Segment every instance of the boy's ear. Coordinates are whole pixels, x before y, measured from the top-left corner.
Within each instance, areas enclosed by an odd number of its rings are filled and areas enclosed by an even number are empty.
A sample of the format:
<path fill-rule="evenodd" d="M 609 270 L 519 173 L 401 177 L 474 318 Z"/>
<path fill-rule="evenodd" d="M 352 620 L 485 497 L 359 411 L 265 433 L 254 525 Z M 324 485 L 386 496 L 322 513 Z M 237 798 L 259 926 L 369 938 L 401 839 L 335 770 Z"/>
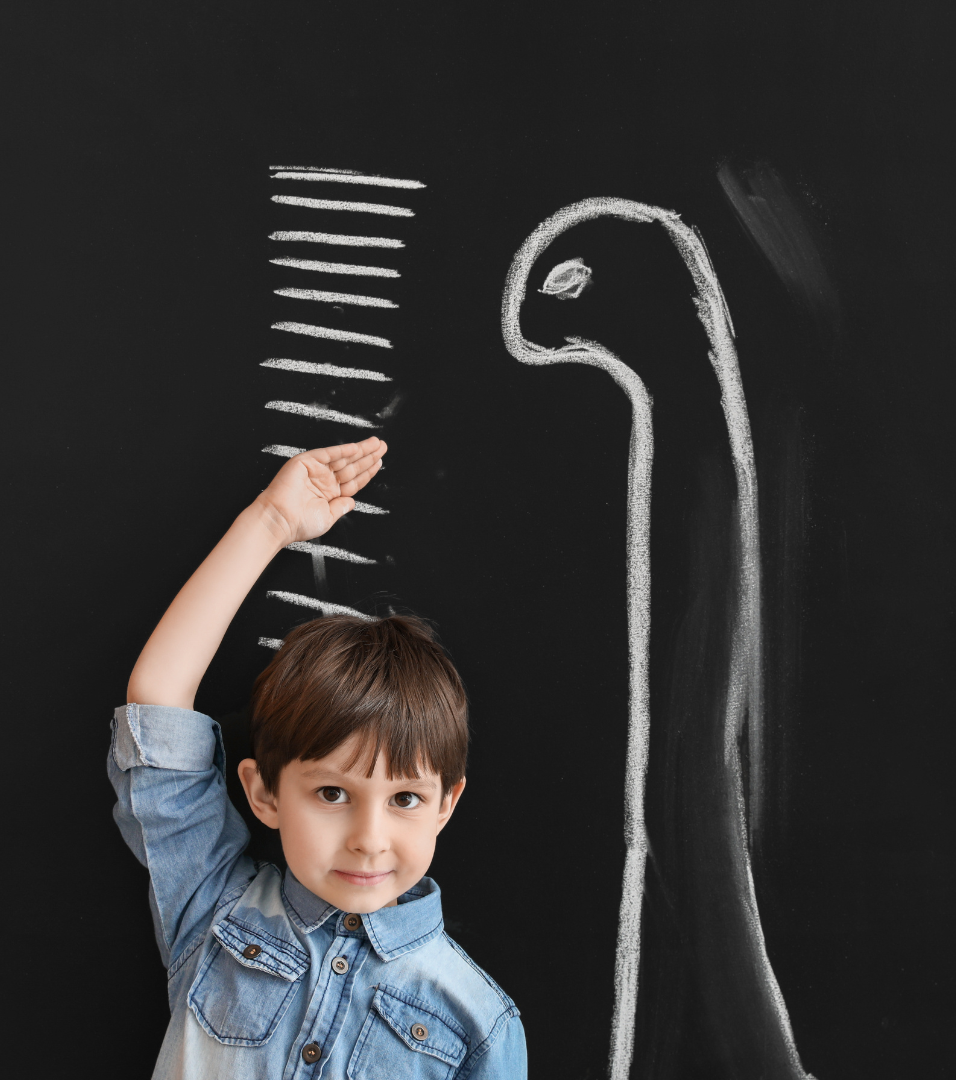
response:
<path fill-rule="evenodd" d="M 454 785 L 446 796 L 444 796 L 438 817 L 437 832 L 441 831 L 450 818 L 465 787 L 466 780 L 464 777 Z"/>
<path fill-rule="evenodd" d="M 238 764 L 238 773 L 252 811 L 262 822 L 271 828 L 278 829 L 278 813 L 275 796 L 268 792 L 261 778 L 256 761 L 250 758 L 245 758 Z"/>

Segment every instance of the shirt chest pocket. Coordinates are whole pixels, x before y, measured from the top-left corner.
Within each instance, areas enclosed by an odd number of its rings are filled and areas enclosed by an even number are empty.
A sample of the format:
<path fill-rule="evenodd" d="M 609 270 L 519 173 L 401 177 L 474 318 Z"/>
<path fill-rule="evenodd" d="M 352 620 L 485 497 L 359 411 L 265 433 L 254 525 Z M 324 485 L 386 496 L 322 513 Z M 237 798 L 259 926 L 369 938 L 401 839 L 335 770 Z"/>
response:
<path fill-rule="evenodd" d="M 188 994 L 188 1005 L 205 1031 L 221 1043 L 238 1046 L 261 1046 L 269 1040 L 299 989 L 302 977 L 309 967 L 309 956 L 293 942 L 279 940 L 263 930 L 228 916 L 211 930 L 215 940 L 200 968 Z"/>
<path fill-rule="evenodd" d="M 435 1006 L 388 986 L 380 986 L 374 996 L 371 1009 L 357 1041 L 348 1065 L 347 1074 L 350 1080 L 447 1080 L 454 1075 L 467 1053 L 468 1037 L 463 1028 L 452 1018 L 435 1010 Z"/>

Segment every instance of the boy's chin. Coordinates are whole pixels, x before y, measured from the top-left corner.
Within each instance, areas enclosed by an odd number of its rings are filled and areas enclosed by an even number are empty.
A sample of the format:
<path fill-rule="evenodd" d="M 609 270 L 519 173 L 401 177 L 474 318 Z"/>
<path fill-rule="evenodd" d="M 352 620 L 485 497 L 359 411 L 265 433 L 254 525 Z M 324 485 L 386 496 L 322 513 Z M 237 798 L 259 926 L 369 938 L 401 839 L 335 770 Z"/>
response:
<path fill-rule="evenodd" d="M 343 881 L 326 879 L 312 883 L 296 874 L 297 879 L 317 896 L 334 907 L 349 913 L 366 914 L 397 904 L 397 899 L 401 892 L 395 892 L 399 887 L 393 878 L 375 886 L 358 885 Z"/>

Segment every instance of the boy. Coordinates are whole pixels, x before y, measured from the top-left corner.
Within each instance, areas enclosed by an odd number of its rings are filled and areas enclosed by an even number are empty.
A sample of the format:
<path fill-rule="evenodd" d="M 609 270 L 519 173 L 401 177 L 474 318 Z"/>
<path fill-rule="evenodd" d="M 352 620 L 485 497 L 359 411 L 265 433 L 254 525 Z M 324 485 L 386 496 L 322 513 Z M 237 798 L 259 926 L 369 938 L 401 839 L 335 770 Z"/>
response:
<path fill-rule="evenodd" d="M 438 833 L 448 821 L 463 790 L 467 733 L 465 692 L 451 663 L 418 620 L 335 617 L 296 627 L 256 683 L 253 700 L 253 758 L 240 762 L 239 774 L 254 814 L 279 832 L 288 865 L 284 880 L 272 864 L 256 864 L 244 854 L 249 834 L 226 795 L 223 748 L 217 723 L 192 709 L 196 689 L 240 603 L 275 553 L 291 542 L 318 537 L 354 505 L 352 498 L 377 472 L 387 445 L 374 437 L 359 443 L 312 451 L 289 459 L 269 486 L 241 515 L 176 597 L 144 647 L 129 681 L 127 706 L 116 710 L 108 771 L 119 798 L 114 813 L 126 841 L 151 874 L 150 900 L 159 947 L 168 969 L 171 1019 L 153 1078 L 193 1080 L 400 1080 L 405 1076 L 430 1080 L 521 1080 L 526 1074 L 524 1035 L 515 1003 L 443 933 L 439 887 L 426 876 Z"/>

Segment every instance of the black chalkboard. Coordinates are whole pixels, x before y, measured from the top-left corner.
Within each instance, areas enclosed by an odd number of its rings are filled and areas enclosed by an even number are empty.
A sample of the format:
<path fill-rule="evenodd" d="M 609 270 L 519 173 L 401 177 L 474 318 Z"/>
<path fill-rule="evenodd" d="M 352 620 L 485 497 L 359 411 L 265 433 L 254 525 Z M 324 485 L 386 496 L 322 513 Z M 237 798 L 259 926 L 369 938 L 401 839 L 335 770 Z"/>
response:
<path fill-rule="evenodd" d="M 9 877 L 8 958 L 16 951 L 14 1039 L 36 1059 L 105 1076 L 148 1077 L 167 1021 L 163 971 L 152 940 L 144 876 L 113 827 L 104 768 L 109 720 L 140 648 L 175 591 L 283 460 L 265 447 L 325 445 L 358 436 L 357 416 L 390 442 L 387 468 L 363 497 L 386 513 L 354 513 L 325 539 L 373 563 L 282 552 L 243 607 L 201 689 L 198 707 L 223 720 L 232 761 L 243 753 L 249 687 L 275 640 L 316 611 L 268 594 L 294 594 L 375 614 L 411 610 L 433 620 L 470 689 L 473 741 L 468 791 L 435 857 L 449 931 L 522 1008 L 533 1077 L 607 1076 L 622 877 L 629 670 L 625 584 L 630 403 L 606 372 L 582 364 L 522 365 L 502 340 L 501 296 L 514 254 L 540 221 L 582 199 L 614 197 L 674 212 L 700 233 L 729 308 L 752 437 L 760 516 L 763 742 L 739 742 L 750 865 L 766 953 L 792 1025 L 794 1058 L 747 951 L 715 816 L 722 806 L 720 705 L 727 693 L 739 548 L 733 514 L 738 488 L 721 400 L 687 267 L 663 228 L 604 216 L 561 235 L 532 270 L 521 322 L 526 337 L 551 350 L 573 337 L 600 342 L 638 372 L 653 399 L 647 857 L 632 1076 L 652 1079 L 947 1076 L 953 892 L 952 461 L 947 83 L 946 7 L 939 2 L 483 4 L 15 3 L 7 13 L 11 268 L 7 273 L 5 619 Z M 553 265 L 577 258 L 592 271 L 590 287 L 571 303 L 539 292 Z M 276 176 L 291 166 L 418 181 L 401 188 Z M 277 288 L 371 294 L 399 305 L 386 311 L 275 294 Z M 375 215 L 274 201 L 273 196 L 402 205 L 414 215 Z M 316 231 L 385 237 L 405 246 L 352 248 L 271 234 Z M 269 357 L 374 370 L 390 382 L 262 366 Z M 275 264 L 271 259 L 322 260 L 398 273 L 365 276 Z M 321 338 L 272 327 L 290 321 L 335 331 Z M 320 409 L 319 418 L 265 406 L 278 400 Z M 258 853 L 279 859 L 272 836 L 254 833 Z"/>

